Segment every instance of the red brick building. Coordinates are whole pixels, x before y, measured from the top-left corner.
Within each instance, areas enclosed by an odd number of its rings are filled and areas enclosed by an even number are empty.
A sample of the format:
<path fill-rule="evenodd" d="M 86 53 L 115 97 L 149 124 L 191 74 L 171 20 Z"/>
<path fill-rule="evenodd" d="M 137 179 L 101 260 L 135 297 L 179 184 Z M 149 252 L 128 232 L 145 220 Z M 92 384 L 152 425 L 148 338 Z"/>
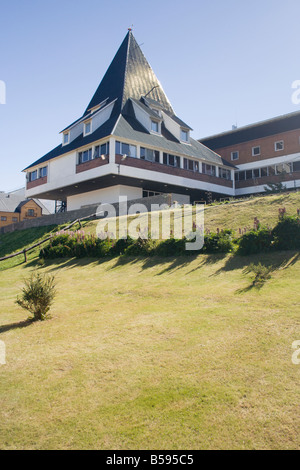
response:
<path fill-rule="evenodd" d="M 235 195 L 239 196 L 244 194 L 261 193 L 265 191 L 265 186 L 271 183 L 283 183 L 287 189 L 300 187 L 300 111 L 257 123 L 205 138 L 200 140 L 200 142 L 217 153 L 223 158 L 237 167 L 235 174 Z"/>

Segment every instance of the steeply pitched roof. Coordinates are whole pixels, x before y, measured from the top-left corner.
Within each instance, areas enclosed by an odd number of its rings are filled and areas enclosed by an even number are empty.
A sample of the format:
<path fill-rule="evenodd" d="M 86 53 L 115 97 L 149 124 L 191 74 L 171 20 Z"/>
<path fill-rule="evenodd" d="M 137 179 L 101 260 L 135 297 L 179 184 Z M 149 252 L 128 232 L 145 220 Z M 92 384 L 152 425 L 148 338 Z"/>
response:
<path fill-rule="evenodd" d="M 161 85 L 135 39 L 131 31 L 129 31 L 116 54 L 100 84 L 88 106 L 85 112 L 97 105 L 107 98 L 111 101 L 116 98 L 118 98 L 119 107 L 118 111 L 122 112 L 124 106 L 129 98 L 133 98 L 140 100 L 141 96 L 146 95 L 158 102 L 171 113 L 174 114 L 172 107 Z"/>
<path fill-rule="evenodd" d="M 209 163 L 231 165 L 209 149 L 193 139 L 190 140 L 190 145 L 181 143 L 162 123 L 162 136 L 150 134 L 138 121 L 133 110 L 133 101 L 153 118 L 160 118 L 156 108 L 162 110 L 180 126 L 188 129 L 192 129 L 175 115 L 171 105 L 151 67 L 144 56 L 131 31 L 129 31 L 116 54 L 105 75 L 82 117 L 78 120 L 74 124 L 87 115 L 91 116 L 99 111 L 92 109 L 104 102 L 106 106 L 114 102 L 111 116 L 103 125 L 87 136 L 82 133 L 67 145 L 60 145 L 27 167 L 25 171 L 59 156 L 107 137 L 113 134 L 118 137 L 137 141 L 163 150 L 170 153 L 176 153 L 205 160 Z"/>

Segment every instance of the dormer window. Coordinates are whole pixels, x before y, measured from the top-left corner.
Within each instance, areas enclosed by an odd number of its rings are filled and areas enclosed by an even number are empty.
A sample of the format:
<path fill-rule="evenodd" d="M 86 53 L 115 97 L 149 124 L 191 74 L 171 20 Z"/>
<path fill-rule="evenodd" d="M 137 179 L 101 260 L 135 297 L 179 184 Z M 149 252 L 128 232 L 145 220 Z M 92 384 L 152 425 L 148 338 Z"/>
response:
<path fill-rule="evenodd" d="M 70 133 L 68 132 L 66 133 L 64 133 L 63 136 L 63 145 L 65 145 L 69 143 L 70 139 Z"/>
<path fill-rule="evenodd" d="M 184 142 L 188 142 L 189 140 L 189 132 L 187 130 L 183 129 L 181 129 L 181 135 L 180 133 L 181 139 L 181 141 Z"/>
<path fill-rule="evenodd" d="M 151 120 L 151 131 L 157 133 L 159 133 L 159 123 L 157 121 Z"/>
<path fill-rule="evenodd" d="M 84 134 L 85 136 L 91 133 L 92 129 L 92 122 L 91 120 L 84 123 Z"/>

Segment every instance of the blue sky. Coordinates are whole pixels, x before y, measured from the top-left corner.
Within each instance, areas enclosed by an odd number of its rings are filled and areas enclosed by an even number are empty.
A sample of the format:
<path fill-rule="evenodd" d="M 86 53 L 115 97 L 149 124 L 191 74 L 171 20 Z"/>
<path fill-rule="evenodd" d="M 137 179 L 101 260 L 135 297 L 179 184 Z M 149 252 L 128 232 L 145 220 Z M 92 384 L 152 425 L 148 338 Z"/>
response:
<path fill-rule="evenodd" d="M 150 2 L 141 0 L 25 0 L 0 0 L 0 79 L 6 83 L 7 90 L 6 105 L 0 104 L 0 155 L 1 161 L 0 190 L 12 190 L 24 185 L 23 168 L 42 156 L 61 142 L 60 131 L 76 119 L 81 116 L 131 25 L 135 36 L 149 62 L 161 83 L 178 116 L 194 128 L 193 137 L 199 138 L 230 129 L 234 123 L 240 126 L 299 110 L 299 105 L 292 104 L 292 83 L 300 78 L 300 68 L 298 46 L 300 42 L 300 0 L 254 0 L 250 2 L 234 0 L 191 0 L 187 2 L 176 0 L 154 0 Z"/>

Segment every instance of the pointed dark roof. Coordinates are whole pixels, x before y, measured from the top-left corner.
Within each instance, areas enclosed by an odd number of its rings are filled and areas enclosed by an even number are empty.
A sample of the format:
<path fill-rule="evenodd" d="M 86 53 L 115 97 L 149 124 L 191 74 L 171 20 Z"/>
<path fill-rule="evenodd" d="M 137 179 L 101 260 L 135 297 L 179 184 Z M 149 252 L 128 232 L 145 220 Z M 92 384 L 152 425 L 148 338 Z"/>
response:
<path fill-rule="evenodd" d="M 145 95 L 161 104 L 163 108 L 174 114 L 172 107 L 160 83 L 146 59 L 134 37 L 131 31 L 129 31 L 116 54 L 85 112 L 98 105 L 108 98 L 110 102 L 118 97 L 118 111 L 122 112 L 124 106 L 129 98 L 134 98 L 138 100 Z"/>

